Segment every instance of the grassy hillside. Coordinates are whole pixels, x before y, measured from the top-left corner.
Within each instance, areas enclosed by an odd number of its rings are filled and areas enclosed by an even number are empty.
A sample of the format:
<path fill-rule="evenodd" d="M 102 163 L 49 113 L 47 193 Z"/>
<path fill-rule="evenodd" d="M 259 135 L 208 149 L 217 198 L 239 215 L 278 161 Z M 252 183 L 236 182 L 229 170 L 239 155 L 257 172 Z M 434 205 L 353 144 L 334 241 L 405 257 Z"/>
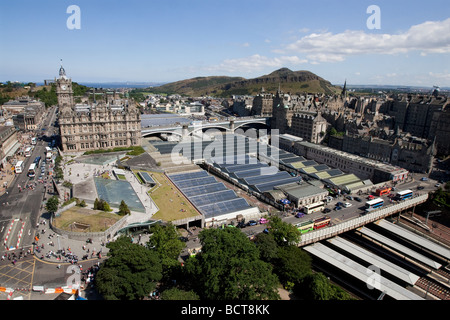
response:
<path fill-rule="evenodd" d="M 194 96 L 207 95 L 211 94 L 214 87 L 223 85 L 224 84 L 244 79 L 239 77 L 215 76 L 211 76 L 209 77 L 198 77 L 190 79 L 169 83 L 161 86 L 145 89 L 145 91 L 155 93 L 178 94 L 189 96 Z"/>
<path fill-rule="evenodd" d="M 170 83 L 159 87 L 146 89 L 146 91 L 150 91 L 154 93 L 166 93 L 170 94 L 175 93 L 190 96 L 199 96 L 210 95 L 220 97 L 228 97 L 232 95 L 254 95 L 261 92 L 262 86 L 268 92 L 275 93 L 280 87 L 283 92 L 300 93 L 306 92 L 311 93 L 321 93 L 332 94 L 340 92 L 340 88 L 333 85 L 328 81 L 308 71 L 292 71 L 286 68 L 282 68 L 271 73 L 257 78 L 247 79 L 236 77 L 199 77 Z"/>

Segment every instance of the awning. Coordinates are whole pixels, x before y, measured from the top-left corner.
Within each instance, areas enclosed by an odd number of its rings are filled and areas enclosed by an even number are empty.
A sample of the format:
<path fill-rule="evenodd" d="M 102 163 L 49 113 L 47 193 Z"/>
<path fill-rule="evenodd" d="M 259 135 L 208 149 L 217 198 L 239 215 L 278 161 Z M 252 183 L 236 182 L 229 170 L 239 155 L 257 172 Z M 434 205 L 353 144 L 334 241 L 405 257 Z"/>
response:
<path fill-rule="evenodd" d="M 20 143 L 17 141 L 13 147 L 5 154 L 5 158 L 8 157 L 10 157 L 14 155 L 17 150 L 21 147 L 21 143 Z"/>

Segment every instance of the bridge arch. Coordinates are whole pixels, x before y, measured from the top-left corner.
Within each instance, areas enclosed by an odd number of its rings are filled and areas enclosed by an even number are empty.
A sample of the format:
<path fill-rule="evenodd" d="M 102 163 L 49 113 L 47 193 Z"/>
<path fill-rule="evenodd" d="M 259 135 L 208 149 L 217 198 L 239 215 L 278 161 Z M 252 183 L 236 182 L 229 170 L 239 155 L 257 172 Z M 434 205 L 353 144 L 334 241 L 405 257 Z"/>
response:
<path fill-rule="evenodd" d="M 156 131 L 152 131 L 148 132 L 142 131 L 142 137 L 144 138 L 153 135 L 160 134 L 158 135 L 166 133 L 167 134 L 172 134 L 177 135 L 181 137 L 182 135 L 182 133 L 177 130 L 170 131 L 168 130 L 160 130 Z"/>
<path fill-rule="evenodd" d="M 253 125 L 265 126 L 268 129 L 270 129 L 270 126 L 264 121 L 247 121 L 237 124 L 235 122 L 234 130 L 235 130 L 241 127 L 250 125 L 254 124 Z"/>
<path fill-rule="evenodd" d="M 193 135 L 195 133 L 199 131 L 205 131 L 209 129 L 220 129 L 227 132 L 227 131 L 230 132 L 231 130 L 231 129 L 224 126 L 216 125 L 212 125 L 210 126 L 202 126 L 195 129 L 191 131 L 189 131 L 189 135 Z"/>

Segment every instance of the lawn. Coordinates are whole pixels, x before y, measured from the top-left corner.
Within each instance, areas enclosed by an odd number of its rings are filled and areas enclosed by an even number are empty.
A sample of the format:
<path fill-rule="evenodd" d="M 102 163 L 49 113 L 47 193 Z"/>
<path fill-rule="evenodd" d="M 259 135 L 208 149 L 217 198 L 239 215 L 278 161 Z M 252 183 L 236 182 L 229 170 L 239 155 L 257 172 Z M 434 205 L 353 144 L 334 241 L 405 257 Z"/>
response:
<path fill-rule="evenodd" d="M 171 221 L 191 217 L 198 216 L 199 214 L 193 206 L 184 196 L 169 180 L 163 173 L 153 172 L 148 172 L 159 185 L 153 188 L 149 193 L 151 197 L 157 205 L 159 209 L 157 213 L 153 215 L 152 219 L 160 219 L 164 221 Z"/>
<path fill-rule="evenodd" d="M 106 230 L 119 220 L 121 219 L 121 216 L 110 212 L 107 212 L 74 206 L 71 208 L 61 213 L 61 215 L 55 218 L 52 223 L 57 228 L 68 231 L 81 232 L 101 232 Z"/>

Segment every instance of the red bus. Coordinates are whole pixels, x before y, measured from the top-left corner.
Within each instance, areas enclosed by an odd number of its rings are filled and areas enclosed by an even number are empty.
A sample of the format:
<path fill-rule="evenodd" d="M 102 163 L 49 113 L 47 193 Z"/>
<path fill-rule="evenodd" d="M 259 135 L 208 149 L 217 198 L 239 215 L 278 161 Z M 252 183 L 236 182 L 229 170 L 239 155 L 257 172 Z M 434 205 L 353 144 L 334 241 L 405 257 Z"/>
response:
<path fill-rule="evenodd" d="M 314 220 L 314 230 L 319 229 L 325 227 L 329 225 L 331 220 L 329 217 L 324 217 Z"/>
<path fill-rule="evenodd" d="M 382 196 L 386 194 L 389 194 L 391 190 L 391 188 L 385 188 L 381 189 L 377 189 L 376 191 L 376 195 L 378 196 Z"/>

